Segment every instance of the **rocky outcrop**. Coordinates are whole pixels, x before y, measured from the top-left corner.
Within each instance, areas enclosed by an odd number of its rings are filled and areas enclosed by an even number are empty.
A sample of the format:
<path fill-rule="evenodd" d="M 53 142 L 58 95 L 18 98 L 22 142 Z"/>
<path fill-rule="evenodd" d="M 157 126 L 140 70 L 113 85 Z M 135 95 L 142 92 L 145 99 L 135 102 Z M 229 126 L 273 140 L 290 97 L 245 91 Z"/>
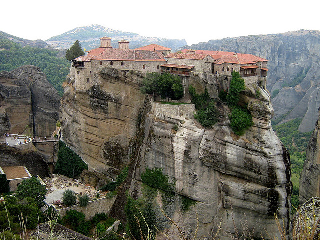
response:
<path fill-rule="evenodd" d="M 320 190 L 320 181 L 319 177 L 320 173 L 320 133 L 319 128 L 320 130 L 320 124 L 319 119 L 316 124 L 315 128 L 310 138 L 306 152 L 306 159 L 304 163 L 303 169 L 301 174 L 299 190 L 299 200 L 301 204 L 302 204 L 308 200 L 313 197 L 319 197 L 320 195 L 319 188 Z"/>
<path fill-rule="evenodd" d="M 231 51 L 235 52 L 248 53 L 268 59 L 268 78 L 267 87 L 272 96 L 272 105 L 274 106 L 275 120 L 282 115 L 284 121 L 290 120 L 296 118 L 302 118 L 299 130 L 302 132 L 312 131 L 318 116 L 316 111 L 320 105 L 318 100 L 319 90 L 320 68 L 319 64 L 320 56 L 320 31 L 299 30 L 297 31 L 278 34 L 247 36 L 217 40 L 211 40 L 206 43 L 195 44 L 190 47 L 193 49 L 201 49 Z"/>
<path fill-rule="evenodd" d="M 38 67 L 32 66 L 23 66 L 10 72 L 0 72 L 0 120 L 1 124 L 0 130 L 0 134 L 6 133 L 27 134 L 33 136 L 45 137 L 51 136 L 56 127 L 56 123 L 59 118 L 59 114 L 60 98 L 57 92 L 47 80 L 45 76 Z"/>
<path fill-rule="evenodd" d="M 217 233 L 220 239 L 230 239 L 231 235 L 241 237 L 268 237 L 268 235 L 279 236 L 279 231 L 274 218 L 275 213 L 284 222 L 288 231 L 289 206 L 291 189 L 290 176 L 290 162 L 288 153 L 273 131 L 270 122 L 273 110 L 268 93 L 256 85 L 247 85 L 245 94 L 240 98 L 248 107 L 253 117 L 254 125 L 241 137 L 237 136 L 230 130 L 228 117 L 229 109 L 223 102 L 218 100 L 219 79 L 213 78 L 209 80 L 204 76 L 190 76 L 189 83 L 197 83 L 197 91 L 203 91 L 206 86 L 211 96 L 217 99 L 216 107 L 219 113 L 218 122 L 213 128 L 205 129 L 194 119 L 195 107 L 191 104 L 170 105 L 154 102 L 139 91 L 140 73 L 132 71 L 120 71 L 108 68 L 104 68 L 99 75 L 94 75 L 95 85 L 88 85 L 86 90 L 77 90 L 74 86 L 75 76 L 71 74 L 63 96 L 61 117 L 63 140 L 88 163 L 89 169 L 104 173 L 113 179 L 123 166 L 129 165 L 128 177 L 121 189 L 111 212 L 121 218 L 123 213 L 124 198 L 126 189 L 134 197 L 142 196 L 140 176 L 147 168 L 162 168 L 164 174 L 174 181 L 176 197 L 166 214 L 177 223 L 187 237 L 196 235 L 209 240 Z M 182 211 L 177 205 L 182 195 L 196 202 L 188 211 Z M 168 232 L 174 240 L 176 227 L 172 226 Z M 258 87 L 260 93 L 258 97 L 256 93 Z"/>

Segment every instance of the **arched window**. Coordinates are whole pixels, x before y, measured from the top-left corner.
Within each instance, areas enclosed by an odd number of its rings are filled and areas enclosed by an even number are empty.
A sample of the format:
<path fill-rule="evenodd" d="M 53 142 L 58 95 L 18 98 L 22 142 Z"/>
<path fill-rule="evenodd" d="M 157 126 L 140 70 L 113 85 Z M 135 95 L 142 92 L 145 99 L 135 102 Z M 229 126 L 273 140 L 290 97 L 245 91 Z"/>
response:
<path fill-rule="evenodd" d="M 110 65 L 113 65 L 113 61 L 110 61 Z"/>
<path fill-rule="evenodd" d="M 143 65 L 143 69 L 145 69 L 145 67 L 147 66 Z"/>

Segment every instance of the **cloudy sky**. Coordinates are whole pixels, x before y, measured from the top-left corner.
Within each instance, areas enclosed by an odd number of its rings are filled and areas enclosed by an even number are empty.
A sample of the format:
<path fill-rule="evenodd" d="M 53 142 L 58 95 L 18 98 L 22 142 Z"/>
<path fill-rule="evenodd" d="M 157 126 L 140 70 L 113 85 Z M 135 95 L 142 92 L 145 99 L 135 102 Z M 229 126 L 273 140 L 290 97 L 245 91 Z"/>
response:
<path fill-rule="evenodd" d="M 0 30 L 13 35 L 31 40 L 40 39 L 45 40 L 53 36 L 61 34 L 76 27 L 98 24 L 112 29 L 137 33 L 144 36 L 186 39 L 187 43 L 191 44 L 214 39 L 251 35 L 279 33 L 301 29 L 320 30 L 320 9 L 316 4 L 315 0 L 294 1 L 282 0 L 268 0 L 264 1 L 254 0 L 194 0 L 190 1 L 174 0 L 97 0 L 83 1 L 57 0 L 53 1 L 27 0 L 5 0 L 1 2 L 0 25 Z"/>

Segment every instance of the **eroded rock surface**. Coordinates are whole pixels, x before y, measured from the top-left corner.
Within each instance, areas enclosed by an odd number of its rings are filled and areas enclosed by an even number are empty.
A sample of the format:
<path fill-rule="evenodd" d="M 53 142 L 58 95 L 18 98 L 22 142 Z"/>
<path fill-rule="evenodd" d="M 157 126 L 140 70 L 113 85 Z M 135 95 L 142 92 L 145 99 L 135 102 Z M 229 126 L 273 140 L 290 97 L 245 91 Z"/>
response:
<path fill-rule="evenodd" d="M 26 134 L 31 136 L 46 137 L 50 136 L 56 128 L 56 123 L 59 118 L 59 114 L 60 98 L 57 91 L 53 87 L 47 80 L 45 76 L 38 67 L 32 66 L 23 66 L 10 72 L 0 72 L 0 134 L 9 133 L 22 134 Z"/>
<path fill-rule="evenodd" d="M 240 237 L 251 236 L 268 238 L 268 233 L 276 237 L 280 234 L 274 218 L 274 213 L 284 222 L 288 231 L 289 206 L 291 189 L 290 178 L 290 162 L 288 153 L 273 131 L 270 122 L 273 111 L 268 92 L 256 85 L 248 85 L 245 94 L 241 98 L 251 112 L 254 124 L 242 137 L 237 136 L 230 130 L 228 116 L 230 110 L 224 103 L 217 100 L 217 108 L 219 113 L 218 122 L 213 128 L 205 129 L 194 119 L 195 108 L 193 104 L 170 105 L 155 102 L 139 92 L 140 74 L 135 72 L 103 69 L 100 75 L 94 75 L 94 85 L 88 84 L 87 89 L 77 90 L 74 85 L 75 75 L 71 75 L 63 98 L 61 119 L 63 128 L 63 138 L 88 164 L 91 170 L 102 172 L 113 179 L 123 166 L 129 165 L 129 175 L 116 200 L 112 212 L 123 218 L 124 191 L 128 189 L 133 197 L 141 196 L 141 174 L 147 168 L 162 168 L 164 173 L 175 182 L 176 197 L 167 213 L 181 228 L 186 236 L 199 236 L 203 239 L 211 239 L 217 233 L 221 239 L 230 239 L 230 235 Z M 209 81 L 204 77 L 190 77 L 189 83 L 198 82 L 197 90 L 207 87 L 211 97 L 216 98 L 221 84 L 217 78 Z M 187 211 L 182 211 L 178 206 L 179 196 L 185 196 L 197 202 Z M 177 230 L 173 225 L 168 231 L 172 239 L 178 238 Z M 259 98 L 254 92 L 259 88 Z"/>

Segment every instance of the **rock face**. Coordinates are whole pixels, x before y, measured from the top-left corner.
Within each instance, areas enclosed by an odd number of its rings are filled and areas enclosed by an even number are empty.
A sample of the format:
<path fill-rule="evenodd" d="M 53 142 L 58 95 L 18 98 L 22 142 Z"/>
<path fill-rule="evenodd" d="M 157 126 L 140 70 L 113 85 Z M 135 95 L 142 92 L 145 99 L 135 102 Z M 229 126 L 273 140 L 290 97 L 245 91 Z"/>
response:
<path fill-rule="evenodd" d="M 56 127 L 56 122 L 59 118 L 59 114 L 60 98 L 57 92 L 47 80 L 44 74 L 36 66 L 23 66 L 10 72 L 1 72 L 0 75 L 0 127 L 0 134 L 7 133 L 5 132 L 20 134 L 29 134 L 33 136 L 45 137 L 51 136 Z"/>
<path fill-rule="evenodd" d="M 284 221 L 288 230 L 289 207 L 291 189 L 290 178 L 290 160 L 287 152 L 273 131 L 270 122 L 273 111 L 268 93 L 257 85 L 247 85 L 242 101 L 247 104 L 253 117 L 254 125 L 241 137 L 237 136 L 230 130 L 228 117 L 229 109 L 222 101 L 217 101 L 217 108 L 219 112 L 219 121 L 213 128 L 205 129 L 194 119 L 194 104 L 171 105 L 154 102 L 139 91 L 139 84 L 142 78 L 139 72 L 117 70 L 105 68 L 102 74 L 94 75 L 95 85 L 88 84 L 87 89 L 78 90 L 74 87 L 75 75 L 71 74 L 62 102 L 61 117 L 64 141 L 88 163 L 90 169 L 107 174 L 113 179 L 124 165 L 129 165 L 129 174 L 122 191 L 128 190 L 132 196 L 141 196 L 141 174 L 147 168 L 162 168 L 164 174 L 174 181 L 176 196 L 174 202 L 178 202 L 179 196 L 185 196 L 197 202 L 189 211 L 183 212 L 174 203 L 168 214 L 179 226 L 187 236 L 197 235 L 204 239 L 212 239 L 216 234 L 222 239 L 228 239 L 232 236 L 244 237 L 279 236 L 279 231 L 274 218 L 274 214 Z M 187 82 L 197 84 L 197 90 L 201 92 L 206 86 L 211 97 L 218 99 L 219 79 L 209 80 L 205 77 L 191 76 Z M 121 216 L 124 202 L 119 193 L 112 212 Z M 171 226 L 171 239 L 176 239 L 175 227 Z M 259 98 L 254 92 L 259 88 Z"/>
<path fill-rule="evenodd" d="M 302 119 L 299 129 L 302 132 L 312 131 L 315 123 L 318 117 L 317 110 L 320 106 L 319 101 L 319 90 L 320 68 L 319 64 L 320 54 L 320 32 L 316 31 L 300 30 L 301 31 L 290 32 L 279 34 L 275 34 L 251 36 L 247 36 L 235 38 L 228 38 L 220 40 L 210 40 L 209 42 L 196 44 L 191 46 L 192 49 L 202 49 L 231 51 L 244 53 L 248 53 L 268 59 L 268 78 L 267 87 L 272 96 L 272 104 L 274 108 L 275 115 L 274 120 L 283 115 L 283 121 L 301 117 Z"/>
<path fill-rule="evenodd" d="M 306 152 L 306 159 L 304 163 L 303 170 L 301 174 L 299 190 L 299 200 L 301 204 L 302 204 L 308 200 L 313 197 L 320 197 L 319 187 L 320 189 L 320 182 L 319 178 L 320 172 L 320 133 L 319 128 L 320 130 L 320 123 L 318 119 L 312 135 L 310 138 L 308 146 Z"/>

